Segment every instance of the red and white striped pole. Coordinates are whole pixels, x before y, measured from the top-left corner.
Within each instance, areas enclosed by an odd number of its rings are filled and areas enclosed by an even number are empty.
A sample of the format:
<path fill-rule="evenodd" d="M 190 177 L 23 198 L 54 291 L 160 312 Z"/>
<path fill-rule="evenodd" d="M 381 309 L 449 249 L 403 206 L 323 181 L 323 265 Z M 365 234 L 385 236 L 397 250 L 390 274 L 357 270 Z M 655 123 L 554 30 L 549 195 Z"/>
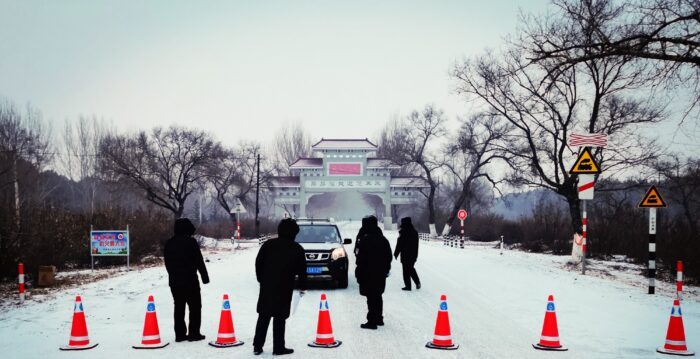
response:
<path fill-rule="evenodd" d="M 239 240 L 241 239 L 241 231 L 239 215 L 240 217 L 240 211 L 237 211 L 236 216 L 236 239 Z"/>
<path fill-rule="evenodd" d="M 682 290 L 683 284 L 683 268 L 682 261 L 678 260 L 680 261 L 677 261 L 677 278 L 676 282 L 677 290 L 677 297 L 681 300 L 681 296 L 683 289 Z"/>
<path fill-rule="evenodd" d="M 586 274 L 586 260 L 587 240 L 587 205 L 586 207 L 587 201 L 582 199 L 583 204 L 582 219 L 582 274 Z"/>
<path fill-rule="evenodd" d="M 20 262 L 18 265 L 18 277 L 19 295 L 19 299 L 21 305 L 24 302 L 25 298 L 25 280 L 24 267 L 23 263 Z"/>
<path fill-rule="evenodd" d="M 465 234 L 464 227 L 464 220 L 460 220 L 461 226 L 460 235 L 461 233 L 461 245 L 463 249 L 464 237 L 464 232 Z"/>

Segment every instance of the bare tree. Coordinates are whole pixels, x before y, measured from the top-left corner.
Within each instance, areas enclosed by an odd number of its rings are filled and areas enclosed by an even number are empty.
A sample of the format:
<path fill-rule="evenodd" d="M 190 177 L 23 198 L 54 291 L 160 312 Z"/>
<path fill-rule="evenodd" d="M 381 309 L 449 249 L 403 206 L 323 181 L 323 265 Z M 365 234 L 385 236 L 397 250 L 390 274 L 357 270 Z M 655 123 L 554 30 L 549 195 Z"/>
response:
<path fill-rule="evenodd" d="M 279 173 L 286 173 L 289 166 L 299 158 L 305 157 L 309 157 L 311 153 L 312 140 L 310 135 L 303 126 L 301 122 L 293 122 L 286 124 L 279 128 L 275 134 L 273 145 L 273 150 L 277 164 Z"/>
<path fill-rule="evenodd" d="M 581 231 L 581 217 L 577 189 L 577 176 L 569 175 L 568 170 L 577 153 L 566 142 L 573 131 L 606 133 L 613 144 L 609 150 L 597 149 L 593 154 L 609 176 L 649 162 L 657 154 L 654 142 L 637 134 L 638 124 L 659 122 L 664 116 L 659 103 L 630 94 L 647 83 L 639 67 L 628 58 L 618 57 L 591 60 L 563 71 L 555 78 L 548 75 L 549 62 L 531 62 L 527 58 L 533 55 L 527 50 L 533 37 L 523 36 L 521 40 L 511 44 L 506 52 L 501 55 L 488 54 L 455 66 L 453 74 L 457 82 L 457 91 L 484 106 L 485 111 L 509 122 L 512 127 L 510 145 L 506 148 L 511 169 L 509 180 L 513 185 L 543 187 L 551 190 L 568 200 L 573 230 Z M 541 22 L 541 38 L 554 43 L 576 31 L 563 29 L 557 18 L 532 19 Z M 566 26 L 576 25 L 565 21 Z M 538 24 L 524 24 L 533 27 Z"/>
<path fill-rule="evenodd" d="M 688 227 L 689 236 L 692 241 L 698 237 L 698 214 L 700 211 L 700 160 L 696 159 L 683 159 L 677 155 L 671 155 L 668 159 L 659 162 L 655 167 L 664 180 L 664 187 L 668 189 L 668 197 L 681 207 L 681 213 Z"/>
<path fill-rule="evenodd" d="M 197 184 L 207 176 L 206 168 L 213 161 L 217 160 L 221 145 L 214 141 L 209 133 L 172 126 L 166 129 L 158 128 L 153 129 L 150 135 L 143 132 L 133 135 L 110 135 L 104 138 L 100 145 L 101 163 L 104 168 L 117 178 L 126 178 L 139 188 L 146 192 L 146 198 L 153 203 L 170 211 L 178 218 L 182 216 L 186 200 L 197 188 Z"/>
<path fill-rule="evenodd" d="M 447 145 L 445 150 L 446 154 L 445 165 L 459 185 L 457 194 L 450 209 L 448 218 L 442 232 L 443 236 L 449 234 L 451 226 L 455 221 L 459 209 L 466 205 L 467 210 L 471 211 L 470 204 L 470 198 L 475 192 L 477 181 L 484 180 L 491 184 L 493 189 L 499 190 L 497 186 L 502 180 L 501 178 L 494 178 L 487 169 L 499 160 L 508 161 L 507 152 L 503 150 L 507 144 L 510 126 L 508 122 L 501 120 L 500 116 L 487 114 L 477 114 L 463 121 L 457 135 Z"/>
<path fill-rule="evenodd" d="M 235 214 L 231 213 L 236 199 L 240 199 L 244 205 L 249 203 L 249 197 L 255 190 L 258 183 L 263 187 L 273 173 L 272 167 L 269 162 L 264 160 L 267 157 L 261 156 L 260 178 L 257 177 L 257 158 L 264 151 L 259 143 L 243 141 L 236 149 L 226 149 L 219 153 L 219 160 L 210 163 L 207 170 L 209 181 L 212 185 L 217 203 L 225 210 L 234 224 L 235 222 Z"/>
<path fill-rule="evenodd" d="M 696 107 L 700 98 L 700 3 L 696 0 L 662 0 L 628 1 L 606 0 L 554 0 L 553 2 L 558 11 L 555 16 L 566 21 L 559 21 L 555 26 L 568 35 L 554 38 L 545 35 L 539 21 L 536 26 L 526 27 L 526 32 L 533 36 L 534 41 L 528 43 L 531 53 L 528 57 L 534 62 L 549 61 L 548 73 L 555 77 L 572 67 L 593 60 L 621 57 L 640 60 L 652 65 L 647 73 L 648 78 L 657 83 L 663 80 L 667 86 L 694 87 L 695 93 L 694 101 L 691 107 Z"/>
<path fill-rule="evenodd" d="M 9 180 L 0 182 L 0 188 L 11 184 L 13 188 L 13 238 L 10 239 L 17 248 L 21 249 L 22 245 L 19 235 L 21 228 L 21 213 L 22 199 L 20 193 L 20 163 L 27 163 L 40 169 L 51 158 L 49 137 L 50 133 L 43 123 L 39 112 L 28 105 L 24 113 L 8 100 L 1 100 L 0 108 L 0 178 L 4 178 L 9 174 Z M 0 242 L 0 249 L 6 249 L 6 244 Z"/>
<path fill-rule="evenodd" d="M 438 182 L 435 176 L 443 163 L 434 149 L 439 139 L 446 134 L 445 124 L 447 120 L 442 110 L 436 108 L 432 105 L 426 105 L 422 111 L 413 111 L 406 117 L 397 121 L 389 122 L 380 133 L 378 155 L 388 159 L 402 167 L 408 172 L 420 171 L 422 178 L 429 184 L 428 192 L 422 192 L 427 199 L 428 219 L 431 235 L 436 235 L 435 222 L 435 198 Z"/>
<path fill-rule="evenodd" d="M 100 144 L 107 134 L 109 130 L 103 121 L 94 116 L 89 117 L 81 116 L 75 122 L 71 121 L 66 121 L 63 135 L 63 143 L 64 151 L 60 157 L 65 172 L 71 180 L 79 183 L 79 186 L 73 186 L 70 188 L 79 187 L 80 190 L 79 197 L 84 201 L 83 208 L 88 208 L 88 213 L 92 217 L 95 211 L 95 202 L 98 185 L 98 170 L 99 162 L 98 155 L 100 148 Z"/>

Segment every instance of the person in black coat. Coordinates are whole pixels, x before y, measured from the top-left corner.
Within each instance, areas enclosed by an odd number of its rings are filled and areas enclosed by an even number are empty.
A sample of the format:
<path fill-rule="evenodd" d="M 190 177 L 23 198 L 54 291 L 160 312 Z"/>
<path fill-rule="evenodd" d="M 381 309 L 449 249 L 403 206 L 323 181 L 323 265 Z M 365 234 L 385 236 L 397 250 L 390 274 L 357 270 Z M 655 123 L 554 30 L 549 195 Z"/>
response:
<path fill-rule="evenodd" d="M 368 312 L 367 317 L 367 323 L 360 325 L 365 329 L 377 329 L 377 325 L 384 325 L 383 316 L 383 302 L 382 295 L 384 291 L 387 277 L 391 268 L 392 254 L 390 244 L 378 227 L 376 217 L 371 216 L 367 218 L 367 228 L 360 240 L 358 246 L 358 253 L 356 257 L 356 269 L 355 273 L 360 289 L 360 294 L 367 297 Z"/>
<path fill-rule="evenodd" d="M 418 234 L 413 225 L 410 217 L 406 217 L 401 219 L 399 235 L 394 253 L 394 257 L 398 259 L 399 254 L 401 256 L 401 260 L 403 272 L 403 278 L 405 286 L 402 290 L 411 291 L 411 278 L 415 282 L 417 290 L 421 288 L 421 283 L 414 266 L 418 255 L 419 239 Z"/>
<path fill-rule="evenodd" d="M 255 355 L 262 353 L 268 327 L 271 319 L 273 318 L 273 355 L 291 354 L 294 350 L 285 348 L 284 334 L 285 330 L 285 322 L 289 315 L 294 286 L 295 276 L 299 277 L 299 287 L 303 292 L 306 282 L 306 264 L 304 250 L 302 246 L 294 241 L 299 231 L 299 227 L 294 219 L 283 219 L 278 226 L 278 238 L 266 241 L 259 250 L 256 260 L 255 267 L 257 280 L 260 284 L 260 288 L 257 306 L 258 318 L 253 345 Z"/>
<path fill-rule="evenodd" d="M 354 248 L 353 252 L 356 256 L 358 253 L 358 244 L 361 238 L 366 234 L 368 228 L 368 217 L 364 217 L 366 218 L 362 218 L 362 224 L 360 229 L 357 234 Z"/>
<path fill-rule="evenodd" d="M 177 343 L 185 340 L 196 341 L 206 338 L 200 333 L 201 315 L 201 296 L 199 284 L 198 271 L 204 284 L 209 283 L 209 276 L 198 244 L 192 236 L 196 229 L 189 219 L 185 218 L 175 220 L 174 229 L 174 236 L 165 243 L 164 258 L 166 269 L 169 275 L 169 284 L 174 302 L 174 327 Z M 189 332 L 185 322 L 185 304 L 189 309 Z"/>

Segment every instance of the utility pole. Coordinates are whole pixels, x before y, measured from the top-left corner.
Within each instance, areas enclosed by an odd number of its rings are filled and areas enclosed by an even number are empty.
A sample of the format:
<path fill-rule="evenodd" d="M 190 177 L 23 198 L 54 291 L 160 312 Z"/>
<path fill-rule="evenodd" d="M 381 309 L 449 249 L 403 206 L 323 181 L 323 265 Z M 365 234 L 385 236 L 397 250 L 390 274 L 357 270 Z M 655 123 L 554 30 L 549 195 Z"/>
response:
<path fill-rule="evenodd" d="M 256 237 L 259 237 L 260 233 L 259 232 L 260 227 L 259 216 L 259 203 L 260 181 L 260 165 L 261 157 L 259 153 L 257 156 L 257 166 L 256 185 L 255 218 L 255 231 Z"/>

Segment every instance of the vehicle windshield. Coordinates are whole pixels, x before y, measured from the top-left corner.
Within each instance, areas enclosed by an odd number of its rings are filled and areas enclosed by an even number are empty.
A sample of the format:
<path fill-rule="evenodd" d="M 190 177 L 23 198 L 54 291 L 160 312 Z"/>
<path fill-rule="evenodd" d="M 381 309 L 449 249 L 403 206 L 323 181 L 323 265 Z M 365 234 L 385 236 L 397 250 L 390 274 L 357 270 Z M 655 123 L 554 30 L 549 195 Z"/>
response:
<path fill-rule="evenodd" d="M 295 241 L 299 243 L 340 243 L 340 238 L 336 226 L 328 226 L 300 225 L 300 230 L 296 237 Z"/>

